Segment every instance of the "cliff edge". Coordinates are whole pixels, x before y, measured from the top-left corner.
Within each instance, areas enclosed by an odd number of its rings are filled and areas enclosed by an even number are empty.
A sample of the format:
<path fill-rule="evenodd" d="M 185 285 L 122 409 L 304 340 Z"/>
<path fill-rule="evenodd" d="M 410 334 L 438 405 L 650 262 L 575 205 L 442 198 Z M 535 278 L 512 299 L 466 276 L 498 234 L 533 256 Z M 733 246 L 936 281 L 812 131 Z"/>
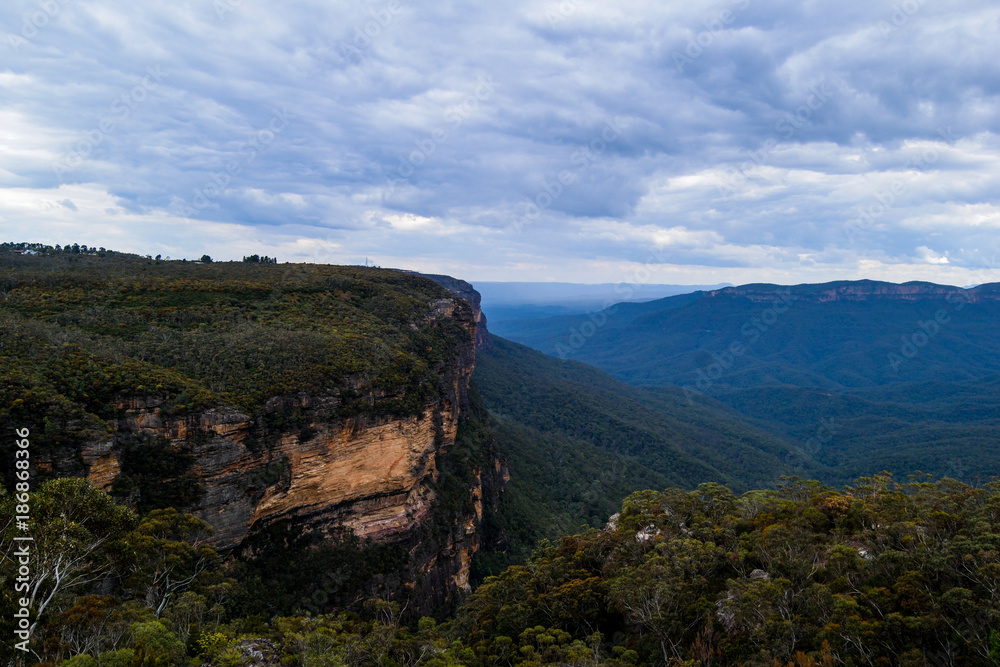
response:
<path fill-rule="evenodd" d="M 396 545 L 404 554 L 395 592 L 418 592 L 423 605 L 446 603 L 469 587 L 470 565 L 479 543 L 478 531 L 501 491 L 506 471 L 496 453 L 458 443 L 466 416 L 477 342 L 488 341 L 477 293 L 465 282 L 448 279 L 462 290 L 452 292 L 419 275 L 353 267 L 162 262 L 116 256 L 113 262 L 91 257 L 71 264 L 61 257 L 6 257 L 17 269 L 8 273 L 0 321 L 7 347 L 23 353 L 19 367 L 3 369 L 19 397 L 3 417 L 38 432 L 36 458 L 41 476 L 82 475 L 141 511 L 170 506 L 192 513 L 214 526 L 213 544 L 251 558 L 261 547 L 259 537 L 276 525 L 335 540 L 350 536 L 365 544 Z M 442 479 L 449 466 L 461 472 Z"/>

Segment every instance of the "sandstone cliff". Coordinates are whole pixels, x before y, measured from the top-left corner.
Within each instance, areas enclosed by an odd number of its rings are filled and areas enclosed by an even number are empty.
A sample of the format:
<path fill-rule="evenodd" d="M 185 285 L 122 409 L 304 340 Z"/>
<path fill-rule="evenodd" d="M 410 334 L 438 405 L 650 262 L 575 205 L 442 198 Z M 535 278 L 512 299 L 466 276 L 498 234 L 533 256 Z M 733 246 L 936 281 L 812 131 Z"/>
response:
<path fill-rule="evenodd" d="M 488 349 L 492 346 L 488 330 L 486 317 L 481 308 L 481 294 L 475 290 L 472 284 L 449 276 L 433 274 L 421 274 L 437 283 L 458 297 L 465 300 L 472 308 L 476 325 L 476 348 L 481 349 Z"/>
<path fill-rule="evenodd" d="M 430 314 L 420 325 L 458 324 L 461 332 L 442 362 L 436 365 L 437 389 L 417 413 L 409 416 L 360 414 L 339 417 L 342 399 L 339 391 L 327 396 L 277 396 L 268 401 L 262 413 L 253 416 L 230 405 L 220 405 L 191 414 L 171 414 L 160 398 L 146 396 L 127 399 L 116 406 L 119 413 L 110 439 L 87 443 L 79 453 L 91 481 L 110 491 L 121 474 L 129 441 L 159 442 L 166 449 L 185 452 L 192 462 L 185 474 L 201 486 L 200 499 L 187 509 L 215 527 L 214 544 L 221 548 L 236 548 L 272 523 L 287 522 L 330 536 L 354 535 L 381 544 L 401 544 L 414 556 L 409 571 L 402 573 L 403 584 L 430 602 L 447 602 L 457 591 L 468 590 L 471 560 L 479 545 L 478 533 L 485 513 L 493 510 L 506 476 L 504 464 L 493 453 L 475 467 L 464 484 L 461 511 L 445 516 L 439 512 L 438 484 L 443 460 L 455 445 L 460 424 L 468 405 L 468 388 L 475 361 L 475 343 L 485 339 L 485 322 L 479 309 L 478 293 L 469 288 L 431 303 Z M 371 393 L 370 403 L 381 397 L 377 391 L 353 385 L 342 390 Z M 391 390 L 397 397 L 413 389 L 403 386 Z M 275 428 L 274 423 L 288 423 L 287 415 L 295 415 L 291 425 Z"/>

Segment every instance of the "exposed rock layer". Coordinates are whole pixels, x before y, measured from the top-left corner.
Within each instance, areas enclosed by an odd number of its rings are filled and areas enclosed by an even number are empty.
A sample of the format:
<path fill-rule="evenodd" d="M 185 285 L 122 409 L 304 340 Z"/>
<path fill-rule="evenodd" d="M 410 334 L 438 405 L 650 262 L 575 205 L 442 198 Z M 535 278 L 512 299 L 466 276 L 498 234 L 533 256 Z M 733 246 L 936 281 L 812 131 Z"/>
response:
<path fill-rule="evenodd" d="M 481 294 L 475 290 L 472 284 L 449 276 L 432 274 L 421 274 L 434 281 L 455 295 L 465 300 L 469 304 L 473 311 L 476 324 L 476 348 L 481 349 L 489 349 L 491 345 L 486 317 L 481 308 Z"/>
<path fill-rule="evenodd" d="M 484 494 L 493 502 L 506 473 L 498 459 L 489 471 L 477 470 L 467 484 L 471 510 L 453 520 L 453 527 L 434 545 L 420 543 L 435 508 L 440 459 L 455 443 L 460 419 L 468 404 L 467 393 L 475 359 L 475 342 L 484 340 L 485 321 L 479 309 L 479 295 L 467 285 L 466 294 L 433 302 L 427 324 L 457 322 L 464 334 L 437 369 L 438 390 L 417 415 L 406 417 L 377 417 L 363 414 L 347 419 L 336 417 L 339 397 L 277 397 L 268 402 L 265 413 L 297 415 L 296 428 L 277 432 L 266 427 L 266 415 L 253 417 L 231 406 L 219 406 L 196 414 L 168 415 L 160 398 L 134 397 L 117 406 L 125 415 L 118 420 L 112 440 L 88 443 L 80 453 L 89 478 L 108 490 L 122 471 L 122 443 L 129 438 L 154 438 L 193 455 L 193 465 L 187 474 L 194 476 L 204 489 L 199 502 L 188 509 L 215 527 L 214 542 L 218 547 L 236 547 L 269 523 L 286 520 L 332 535 L 348 530 L 379 543 L 398 543 L 425 555 L 414 564 L 420 579 L 409 582 L 427 598 L 445 601 L 457 590 L 468 589 L 470 562 L 478 546 L 478 531 L 483 519 Z"/>

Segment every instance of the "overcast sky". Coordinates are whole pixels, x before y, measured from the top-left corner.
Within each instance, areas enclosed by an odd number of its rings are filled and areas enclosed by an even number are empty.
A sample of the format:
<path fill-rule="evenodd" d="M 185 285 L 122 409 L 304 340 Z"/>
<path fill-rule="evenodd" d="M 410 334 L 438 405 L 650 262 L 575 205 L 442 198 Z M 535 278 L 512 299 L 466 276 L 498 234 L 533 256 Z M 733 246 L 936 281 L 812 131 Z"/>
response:
<path fill-rule="evenodd" d="M 1000 280 L 1000 6 L 990 2 L 931 0 L 727 0 L 704 2 L 546 0 L 505 2 L 182 0 L 156 4 L 131 0 L 4 0 L 0 9 L 0 223 L 4 239 L 95 245 L 152 255 L 230 259 L 253 253 L 277 255 L 280 261 L 363 263 L 445 273 L 473 280 L 690 283 L 803 282 L 863 278 L 969 284 Z"/>

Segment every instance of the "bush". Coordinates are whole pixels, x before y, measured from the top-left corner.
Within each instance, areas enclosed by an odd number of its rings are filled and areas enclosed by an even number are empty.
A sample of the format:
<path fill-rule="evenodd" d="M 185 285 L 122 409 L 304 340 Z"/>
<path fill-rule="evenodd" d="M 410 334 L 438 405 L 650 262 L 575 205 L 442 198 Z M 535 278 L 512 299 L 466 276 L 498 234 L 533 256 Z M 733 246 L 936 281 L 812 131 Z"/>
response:
<path fill-rule="evenodd" d="M 160 667 L 164 665 L 182 665 L 186 663 L 186 652 L 183 644 L 174 633 L 169 630 L 161 623 L 157 621 L 135 623 L 129 630 L 136 653 L 134 663 L 143 667 Z"/>
<path fill-rule="evenodd" d="M 126 648 L 102 653 L 99 658 L 99 663 L 98 667 L 134 667 L 135 653 L 133 649 Z"/>
<path fill-rule="evenodd" d="M 88 654 L 80 654 L 60 663 L 60 667 L 98 667 L 98 661 Z"/>

